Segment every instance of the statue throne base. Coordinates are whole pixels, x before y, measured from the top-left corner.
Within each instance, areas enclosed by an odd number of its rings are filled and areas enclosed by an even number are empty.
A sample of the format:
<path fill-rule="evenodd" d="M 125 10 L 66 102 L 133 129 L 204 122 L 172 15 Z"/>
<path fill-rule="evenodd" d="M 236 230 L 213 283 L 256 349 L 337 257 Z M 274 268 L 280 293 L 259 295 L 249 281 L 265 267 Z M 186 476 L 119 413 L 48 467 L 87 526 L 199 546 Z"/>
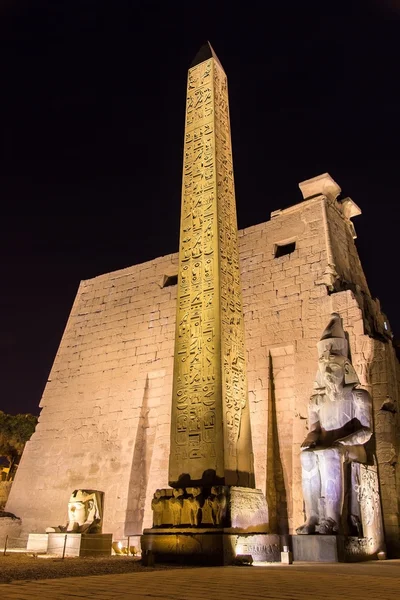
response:
<path fill-rule="evenodd" d="M 28 552 L 47 554 L 53 556 L 83 557 L 87 556 L 98 557 L 111 555 L 112 538 L 112 534 L 80 533 L 55 533 L 35 534 L 31 533 L 28 538 L 27 549 Z"/>
<path fill-rule="evenodd" d="M 349 476 L 352 483 L 351 492 L 345 498 L 345 507 L 352 503 L 353 507 L 352 515 L 358 511 L 359 535 L 345 535 L 349 509 L 342 515 L 342 521 L 340 531 L 342 535 L 324 535 L 316 534 L 292 536 L 293 559 L 297 561 L 320 562 L 355 562 L 369 560 L 373 560 L 385 555 L 385 547 L 382 518 L 377 467 L 374 460 L 373 466 L 354 462 L 349 465 Z M 354 492 L 358 494 L 354 499 Z M 354 482 L 358 482 L 357 486 Z"/>
<path fill-rule="evenodd" d="M 359 537 L 343 535 L 292 535 L 293 561 L 320 562 L 358 562 L 366 560 L 372 560 L 378 558 L 378 554 L 382 549 L 378 546 L 373 538 Z"/>
<path fill-rule="evenodd" d="M 142 556 L 150 552 L 154 555 L 156 561 L 195 564 L 228 565 L 246 556 L 247 560 L 273 562 L 280 561 L 281 544 L 279 535 L 268 533 L 268 513 L 265 498 L 260 490 L 250 488 L 219 486 L 215 488 L 187 488 L 179 490 L 166 489 L 157 491 L 158 497 L 153 502 L 154 526 L 150 529 L 145 529 L 141 538 Z"/>
<path fill-rule="evenodd" d="M 339 535 L 295 535 L 291 536 L 294 561 L 319 562 L 357 562 L 376 559 L 378 558 L 378 553 L 382 552 L 382 548 L 373 538 Z"/>

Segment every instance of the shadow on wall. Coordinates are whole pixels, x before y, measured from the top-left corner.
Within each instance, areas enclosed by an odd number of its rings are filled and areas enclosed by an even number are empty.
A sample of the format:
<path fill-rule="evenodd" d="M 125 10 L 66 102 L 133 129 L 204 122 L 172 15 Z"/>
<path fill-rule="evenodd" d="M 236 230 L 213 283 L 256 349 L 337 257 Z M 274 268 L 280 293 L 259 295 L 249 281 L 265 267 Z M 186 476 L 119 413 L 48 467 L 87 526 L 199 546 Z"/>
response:
<path fill-rule="evenodd" d="M 282 461 L 281 461 L 279 437 L 278 433 L 275 390 L 273 369 L 272 356 L 269 354 L 269 382 L 268 405 L 268 415 L 267 470 L 268 477 L 267 478 L 266 493 L 269 512 L 269 517 L 270 531 L 276 532 L 282 535 L 288 534 L 289 530 L 287 498 Z"/>
<path fill-rule="evenodd" d="M 143 395 L 143 399 L 138 422 L 130 476 L 128 490 L 128 498 L 125 525 L 125 535 L 141 535 L 142 532 L 148 483 L 156 433 L 156 427 L 150 427 L 149 420 L 149 378 L 147 377 Z"/>

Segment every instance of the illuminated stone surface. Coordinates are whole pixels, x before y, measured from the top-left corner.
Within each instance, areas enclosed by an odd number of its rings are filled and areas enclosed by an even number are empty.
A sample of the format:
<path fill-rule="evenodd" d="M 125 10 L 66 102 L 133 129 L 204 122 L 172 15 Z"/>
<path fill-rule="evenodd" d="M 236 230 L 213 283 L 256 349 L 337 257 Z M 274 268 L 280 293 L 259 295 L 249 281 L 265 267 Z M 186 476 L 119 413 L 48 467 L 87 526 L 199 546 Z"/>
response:
<path fill-rule="evenodd" d="M 97 490 L 75 490 L 70 497 L 68 504 L 68 520 L 66 525 L 60 525 L 45 528 L 47 533 L 91 533 L 96 534 L 101 533 L 102 529 L 102 524 L 104 505 L 104 493 Z"/>
<path fill-rule="evenodd" d="M 82 557 L 89 556 L 95 557 L 111 556 L 112 534 L 86 533 L 55 533 L 38 534 L 30 533 L 28 538 L 27 549 L 30 552 L 46 554 L 53 556 Z"/>
<path fill-rule="evenodd" d="M 42 411 L 36 432 L 26 447 L 6 509 L 23 518 L 24 536 L 32 531 L 43 532 L 49 523 L 63 523 L 70 490 L 81 487 L 102 489 L 106 495 L 104 530 L 113 532 L 117 540 L 152 524 L 151 500 L 156 489 L 167 487 L 176 302 L 176 286 L 160 288 L 163 275 L 177 273 L 177 255 L 173 254 L 82 282 L 75 302 L 41 402 Z M 307 433 L 307 407 L 315 375 L 316 345 L 331 313 L 338 312 L 348 333 L 353 365 L 363 387 L 370 391 L 373 401 L 376 442 L 386 540 L 395 545 L 399 533 L 396 479 L 396 465 L 398 413 L 386 409 L 387 396 L 397 404 L 396 359 L 378 302 L 371 299 L 349 226 L 339 205 L 321 195 L 282 210 L 269 221 L 238 232 L 246 337 L 248 383 L 257 487 L 265 490 L 269 507 L 269 518 L 276 521 L 280 532 L 293 532 L 303 519 L 303 501 L 301 483 L 300 447 Z M 354 288 L 329 294 L 325 283 L 321 283 L 327 268 L 328 243 L 342 281 L 351 283 Z M 291 254 L 275 258 L 275 245 L 296 239 L 296 250 Z M 323 218 L 325 210 L 330 234 L 327 239 Z"/>
<path fill-rule="evenodd" d="M 348 546 L 356 555 L 357 545 L 361 545 L 361 555 L 374 555 L 385 550 L 378 477 L 374 452 L 372 400 L 368 392 L 358 387 L 359 381 L 349 357 L 349 348 L 339 315 L 334 312 L 318 344 L 318 365 L 313 394 L 308 407 L 309 431 L 301 447 L 302 482 L 306 521 L 295 532 L 304 535 L 320 534 L 312 543 L 294 539 L 294 557 L 298 560 L 309 560 L 307 553 L 312 548 L 311 555 L 324 556 L 323 560 L 329 560 L 330 552 L 324 553 L 327 546 L 321 536 L 344 533 L 361 539 L 352 544 L 350 539 L 344 539 L 342 552 L 339 546 L 336 551 L 338 556 L 346 554 Z"/>
<path fill-rule="evenodd" d="M 171 424 L 171 441 L 169 471 L 169 484 L 175 487 L 193 485 L 229 485 L 254 487 L 254 476 L 245 357 L 243 311 L 242 306 L 233 169 L 228 102 L 227 78 L 221 64 L 207 43 L 200 51 L 188 73 L 185 129 L 177 308 Z"/>
<path fill-rule="evenodd" d="M 237 539 L 224 528 L 241 533 L 251 533 L 253 538 L 269 532 L 268 510 L 263 491 L 254 489 L 254 471 L 245 358 L 245 341 L 240 274 L 227 85 L 227 78 L 210 45 L 206 44 L 200 51 L 188 72 L 179 259 L 177 289 L 177 305 L 172 402 L 169 471 L 169 483 L 174 489 L 157 490 L 152 503 L 154 529 L 144 531 L 141 541 L 142 552 L 152 551 L 157 560 L 181 560 L 183 556 L 205 563 L 231 564 L 237 553 Z M 264 560 L 272 555 L 260 538 L 258 555 Z M 194 532 L 177 535 L 176 529 L 184 526 L 197 528 Z M 204 532 L 213 526 L 223 529 L 218 532 Z M 156 527 L 169 527 L 161 533 Z M 274 559 L 279 559 L 279 545 Z"/>
<path fill-rule="evenodd" d="M 220 529 L 195 528 L 191 529 L 178 529 L 145 530 L 145 535 L 142 536 L 142 551 L 151 550 L 155 556 L 157 562 L 180 562 L 184 564 L 232 564 L 237 555 L 251 555 L 255 561 L 279 562 L 281 542 L 279 535 L 258 533 L 234 533 L 228 530 Z"/>
<path fill-rule="evenodd" d="M 239 261 L 241 274 L 249 403 L 254 457 L 255 485 L 266 494 L 271 531 L 291 534 L 304 521 L 301 479 L 300 447 L 307 434 L 308 402 L 315 374 L 316 345 L 332 311 L 340 314 L 349 339 L 352 362 L 362 386 L 371 393 L 385 535 L 389 553 L 398 549 L 399 531 L 398 497 L 400 476 L 398 454 L 398 365 L 391 342 L 389 324 L 377 300 L 372 299 L 354 243 L 354 228 L 349 218 L 356 213 L 349 202 L 336 200 L 337 184 L 326 174 L 302 184 L 303 201 L 295 204 L 296 198 L 287 198 L 288 209 L 274 211 L 267 222 L 239 231 Z M 167 489 L 170 445 L 171 408 L 177 292 L 177 285 L 163 286 L 165 281 L 179 274 L 177 253 L 81 282 L 43 397 L 39 424 L 24 452 L 6 509 L 22 518 L 23 539 L 31 532 L 43 532 L 49 524 L 65 522 L 65 509 L 71 490 L 82 488 L 102 489 L 106 494 L 103 530 L 113 532 L 116 540 L 141 531 L 152 524 L 151 502 L 156 488 Z M 293 251 L 276 258 L 277 247 L 295 243 Z"/>

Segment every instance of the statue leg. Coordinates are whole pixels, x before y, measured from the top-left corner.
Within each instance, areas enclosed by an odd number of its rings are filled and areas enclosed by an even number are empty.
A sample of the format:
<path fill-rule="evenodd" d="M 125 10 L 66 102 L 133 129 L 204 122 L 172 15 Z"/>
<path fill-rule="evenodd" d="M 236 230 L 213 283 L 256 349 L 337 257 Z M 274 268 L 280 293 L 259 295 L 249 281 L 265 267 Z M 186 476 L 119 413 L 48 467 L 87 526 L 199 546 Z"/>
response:
<path fill-rule="evenodd" d="M 340 448 L 331 448 L 319 453 L 321 480 L 321 494 L 324 506 L 325 515 L 322 522 L 320 523 L 319 532 L 323 534 L 327 534 L 338 533 L 342 513 L 344 488 L 343 481 L 343 460 L 342 453 Z"/>
<path fill-rule="evenodd" d="M 318 458 L 313 450 L 303 450 L 300 455 L 302 468 L 302 485 L 306 516 L 306 522 L 296 530 L 297 534 L 310 534 L 315 533 L 316 527 L 319 521 L 319 510 L 318 503 L 321 493 L 321 480 L 319 471 Z"/>

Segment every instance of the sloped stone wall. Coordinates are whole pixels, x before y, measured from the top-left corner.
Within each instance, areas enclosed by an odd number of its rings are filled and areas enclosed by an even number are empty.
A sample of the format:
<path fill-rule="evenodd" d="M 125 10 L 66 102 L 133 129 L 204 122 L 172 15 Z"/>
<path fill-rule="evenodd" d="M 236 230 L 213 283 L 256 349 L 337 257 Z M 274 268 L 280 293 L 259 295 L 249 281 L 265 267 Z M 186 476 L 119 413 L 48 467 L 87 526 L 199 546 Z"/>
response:
<path fill-rule="evenodd" d="M 175 254 L 82 282 L 75 302 L 41 402 L 42 411 L 36 432 L 26 447 L 6 509 L 22 517 L 24 534 L 65 522 L 68 497 L 74 488 L 94 488 L 105 492 L 104 532 L 113 532 L 115 539 L 140 532 L 151 523 L 150 502 L 155 489 L 167 487 L 175 317 L 176 286 L 161 287 L 166 277 L 177 273 L 177 258 Z M 397 404 L 396 361 L 389 337 L 372 338 L 366 333 L 376 333 L 385 321 L 377 303 L 371 300 L 348 224 L 336 206 L 320 195 L 283 211 L 276 211 L 270 221 L 239 232 L 248 373 L 256 483 L 267 495 L 271 518 L 280 532 L 292 532 L 303 520 L 303 503 L 301 487 L 300 446 L 307 432 L 307 408 L 317 366 L 316 344 L 333 311 L 340 312 L 349 338 L 353 363 L 362 384 L 373 394 L 378 456 L 386 532 L 394 545 L 399 529 L 395 457 L 398 452 L 398 413 L 381 409 L 387 395 Z M 328 293 L 325 274 L 332 255 L 340 279 L 350 285 L 338 287 L 335 293 Z M 292 252 L 276 258 L 276 246 L 296 243 Z M 326 206 L 330 230 L 327 235 L 323 215 Z"/>

